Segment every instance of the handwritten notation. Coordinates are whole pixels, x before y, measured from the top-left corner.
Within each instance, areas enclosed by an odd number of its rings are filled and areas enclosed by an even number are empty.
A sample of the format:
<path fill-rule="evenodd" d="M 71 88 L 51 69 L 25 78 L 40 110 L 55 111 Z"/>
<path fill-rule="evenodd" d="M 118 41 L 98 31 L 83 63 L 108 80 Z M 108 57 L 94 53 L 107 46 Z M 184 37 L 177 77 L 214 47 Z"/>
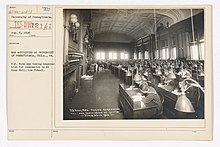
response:
<path fill-rule="evenodd" d="M 24 7 L 26 8 L 19 6 L 12 7 L 14 6 L 10 6 L 8 12 L 8 20 L 9 18 L 8 24 L 8 28 L 9 28 L 8 32 L 8 36 L 11 37 L 51 37 L 52 33 L 53 26 L 52 21 L 52 8 L 47 6 L 34 6 Z"/>
<path fill-rule="evenodd" d="M 9 14 L 32 14 L 33 11 L 31 10 L 11 10 L 10 9 Z"/>

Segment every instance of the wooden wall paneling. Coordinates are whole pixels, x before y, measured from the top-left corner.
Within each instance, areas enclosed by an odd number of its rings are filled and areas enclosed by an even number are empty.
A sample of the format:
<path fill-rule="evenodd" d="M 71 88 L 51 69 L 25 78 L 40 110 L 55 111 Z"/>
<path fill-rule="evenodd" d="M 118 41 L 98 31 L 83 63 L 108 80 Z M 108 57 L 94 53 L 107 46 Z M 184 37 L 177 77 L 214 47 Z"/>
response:
<path fill-rule="evenodd" d="M 152 40 L 151 43 L 152 44 L 151 49 L 151 59 L 154 59 L 155 57 L 154 52 L 156 47 L 155 42 L 155 35 L 152 35 L 151 40 Z"/>
<path fill-rule="evenodd" d="M 182 35 L 183 49 L 183 58 L 186 58 L 187 56 L 187 49 L 186 45 L 187 47 L 186 42 L 186 34 L 185 29 L 183 33 L 182 31 Z"/>
<path fill-rule="evenodd" d="M 176 53 L 177 58 L 189 58 L 190 56 L 190 44 L 192 41 L 192 34 L 191 19 L 190 17 L 170 26 L 169 28 L 160 29 L 157 33 L 157 49 L 159 49 L 159 57 L 161 57 L 161 49 L 168 46 L 170 55 L 171 58 L 171 50 L 175 45 L 176 47 Z M 202 12 L 193 17 L 194 21 L 195 29 L 195 35 L 198 41 L 204 37 L 201 37 L 204 32 L 204 27 L 202 22 L 204 22 L 204 13 Z M 151 59 L 154 59 L 155 57 L 155 45 L 156 47 L 155 41 L 153 35 L 148 35 L 150 36 L 148 40 L 149 40 L 150 44 L 149 54 Z M 148 37 L 143 37 L 144 43 L 145 43 Z M 136 43 L 139 44 L 140 44 L 140 40 L 137 40 Z M 165 45 L 164 43 L 165 40 Z"/>
<path fill-rule="evenodd" d="M 189 32 L 185 32 L 186 38 L 185 36 L 186 40 L 186 59 L 190 59 L 190 54 L 191 56 L 190 50 L 190 46 L 189 41 L 190 43 L 189 38 L 190 33 Z"/>
<path fill-rule="evenodd" d="M 66 19 L 68 19 L 67 16 L 67 11 L 63 11 L 63 16 L 64 18 L 63 23 L 63 27 L 64 33 L 63 31 L 64 37 L 63 43 L 64 41 L 63 50 L 63 63 L 69 62 L 68 61 L 68 52 L 69 38 L 69 32 L 67 28 L 64 27 L 69 25 L 69 21 Z"/>
<path fill-rule="evenodd" d="M 180 57 L 182 57 L 182 53 L 181 49 L 182 45 L 181 38 L 181 33 L 179 31 L 177 36 L 178 42 L 177 43 L 178 49 L 177 47 L 178 51 L 178 57 L 182 58 Z"/>
<path fill-rule="evenodd" d="M 176 33 L 174 39 L 175 37 L 174 41 L 175 39 L 176 46 L 176 50 L 177 58 L 181 57 L 179 55 L 179 50 L 178 37 L 178 33 Z"/>
<path fill-rule="evenodd" d="M 171 52 L 172 50 L 171 45 L 171 41 L 170 28 L 168 28 L 167 42 L 168 43 L 167 46 L 168 44 L 169 57 L 170 59 L 171 57 Z"/>

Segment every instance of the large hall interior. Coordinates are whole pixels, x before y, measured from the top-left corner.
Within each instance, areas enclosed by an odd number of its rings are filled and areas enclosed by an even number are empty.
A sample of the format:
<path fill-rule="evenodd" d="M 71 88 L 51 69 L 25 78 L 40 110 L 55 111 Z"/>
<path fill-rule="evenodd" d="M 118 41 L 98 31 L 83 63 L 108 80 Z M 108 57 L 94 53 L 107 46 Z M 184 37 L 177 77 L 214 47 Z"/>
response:
<path fill-rule="evenodd" d="M 204 9 L 113 9 L 63 9 L 63 35 L 63 54 L 63 120 L 96 120 L 139 119 L 204 119 L 204 91 L 205 52 L 204 17 Z"/>

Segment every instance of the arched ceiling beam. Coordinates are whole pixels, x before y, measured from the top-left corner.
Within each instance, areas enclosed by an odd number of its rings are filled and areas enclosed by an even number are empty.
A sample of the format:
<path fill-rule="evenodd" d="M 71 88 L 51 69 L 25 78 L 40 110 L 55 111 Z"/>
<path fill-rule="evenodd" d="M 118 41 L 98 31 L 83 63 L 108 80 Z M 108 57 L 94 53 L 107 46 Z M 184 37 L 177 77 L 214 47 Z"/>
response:
<path fill-rule="evenodd" d="M 131 36 L 135 38 L 141 34 L 145 33 L 149 33 L 150 34 L 154 32 L 154 28 L 155 26 L 153 20 L 153 15 L 154 9 L 110 9 L 102 9 L 98 10 L 92 10 L 92 19 L 91 26 L 94 31 L 95 35 L 104 32 L 114 32 L 123 33 Z M 167 21 L 168 23 L 169 21 L 169 25 L 171 25 L 185 19 L 190 16 L 190 10 L 184 9 L 156 9 L 157 21 L 157 26 L 161 24 L 162 22 L 165 26 Z M 194 14 L 197 13 L 198 10 L 195 10 Z"/>

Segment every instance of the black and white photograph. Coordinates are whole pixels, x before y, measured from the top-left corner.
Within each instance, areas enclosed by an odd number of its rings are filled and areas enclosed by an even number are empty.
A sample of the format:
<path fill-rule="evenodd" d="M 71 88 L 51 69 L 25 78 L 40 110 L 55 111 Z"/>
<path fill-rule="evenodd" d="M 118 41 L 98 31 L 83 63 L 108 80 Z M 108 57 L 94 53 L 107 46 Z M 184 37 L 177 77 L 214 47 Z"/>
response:
<path fill-rule="evenodd" d="M 152 9 L 63 9 L 63 34 L 59 34 L 63 37 L 63 98 L 63 120 L 93 120 L 154 119 L 205 119 L 205 85 L 205 52 L 206 54 L 204 31 L 204 9 L 194 8 L 172 9 L 156 9 L 152 7 Z"/>

